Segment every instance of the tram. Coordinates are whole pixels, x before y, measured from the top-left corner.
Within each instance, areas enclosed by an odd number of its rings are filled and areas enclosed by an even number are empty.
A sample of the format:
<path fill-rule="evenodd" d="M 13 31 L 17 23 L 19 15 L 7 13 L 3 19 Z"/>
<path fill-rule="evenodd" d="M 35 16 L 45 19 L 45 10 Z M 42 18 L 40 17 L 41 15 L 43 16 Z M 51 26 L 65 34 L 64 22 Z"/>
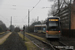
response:
<path fill-rule="evenodd" d="M 51 17 L 47 19 L 46 24 L 46 38 L 60 38 L 60 34 L 61 36 L 60 31 L 60 18 L 56 17 Z"/>
<path fill-rule="evenodd" d="M 39 33 L 46 33 L 46 24 L 37 24 L 39 25 L 34 25 L 34 32 Z"/>

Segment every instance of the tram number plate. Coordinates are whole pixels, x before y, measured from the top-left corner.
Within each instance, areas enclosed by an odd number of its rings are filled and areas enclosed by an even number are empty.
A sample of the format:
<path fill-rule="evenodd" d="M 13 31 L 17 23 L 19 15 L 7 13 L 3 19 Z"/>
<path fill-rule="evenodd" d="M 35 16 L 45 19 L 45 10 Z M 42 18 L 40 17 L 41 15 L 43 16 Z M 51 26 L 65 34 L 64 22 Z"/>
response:
<path fill-rule="evenodd" d="M 55 46 L 56 48 L 60 48 L 69 49 L 74 49 L 74 46 Z"/>

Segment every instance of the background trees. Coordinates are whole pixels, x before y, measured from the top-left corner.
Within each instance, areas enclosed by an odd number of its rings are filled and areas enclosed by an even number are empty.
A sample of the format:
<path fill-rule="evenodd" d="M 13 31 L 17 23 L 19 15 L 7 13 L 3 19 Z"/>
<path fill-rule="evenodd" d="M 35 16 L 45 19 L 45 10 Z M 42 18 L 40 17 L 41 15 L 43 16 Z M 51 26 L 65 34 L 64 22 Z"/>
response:
<path fill-rule="evenodd" d="M 65 6 L 68 6 L 70 4 L 70 0 L 59 0 L 59 5 L 58 5 L 58 0 L 47 0 L 51 2 L 54 2 L 54 4 L 52 5 L 51 10 L 49 10 L 49 12 L 48 12 L 48 16 L 53 15 L 57 12 L 59 12 L 59 8 L 61 9 L 63 9 Z M 71 0 L 71 3 L 73 3 L 74 0 Z M 60 7 L 58 8 L 58 7 Z"/>
<path fill-rule="evenodd" d="M 7 29 L 6 25 L 1 21 L 0 22 L 0 32 L 6 31 Z"/>

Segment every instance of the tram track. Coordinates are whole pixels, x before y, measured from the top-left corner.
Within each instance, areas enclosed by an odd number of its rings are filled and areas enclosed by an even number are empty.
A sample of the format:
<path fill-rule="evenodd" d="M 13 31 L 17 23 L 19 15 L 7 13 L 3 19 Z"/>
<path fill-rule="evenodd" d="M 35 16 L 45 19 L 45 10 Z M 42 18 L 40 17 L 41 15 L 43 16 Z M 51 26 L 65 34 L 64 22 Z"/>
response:
<path fill-rule="evenodd" d="M 50 49 L 52 49 L 52 50 L 69 50 L 70 48 L 65 48 L 70 46 L 68 46 L 64 44 L 61 41 L 51 41 L 51 40 L 47 40 L 47 42 L 40 40 L 34 37 L 32 38 L 37 39 L 38 41 L 41 41 L 42 43 L 46 44 L 47 46 L 50 47 Z M 28 36 L 33 37 L 29 35 Z M 72 48 L 71 50 L 73 50 Z M 27 34 L 26 34 L 27 35 Z"/>
<path fill-rule="evenodd" d="M 54 48 L 50 45 L 47 43 L 45 43 L 45 42 L 38 39 L 26 34 L 26 37 L 30 39 L 34 44 L 42 50 L 55 50 L 55 48 Z"/>
<path fill-rule="evenodd" d="M 50 41 L 50 44 L 54 46 L 52 47 L 54 47 L 58 50 L 67 50 L 63 47 L 65 46 L 67 46 L 58 41 Z M 59 47 L 58 48 L 58 46 L 59 46 Z M 61 49 L 61 47 L 62 47 L 62 48 Z"/>

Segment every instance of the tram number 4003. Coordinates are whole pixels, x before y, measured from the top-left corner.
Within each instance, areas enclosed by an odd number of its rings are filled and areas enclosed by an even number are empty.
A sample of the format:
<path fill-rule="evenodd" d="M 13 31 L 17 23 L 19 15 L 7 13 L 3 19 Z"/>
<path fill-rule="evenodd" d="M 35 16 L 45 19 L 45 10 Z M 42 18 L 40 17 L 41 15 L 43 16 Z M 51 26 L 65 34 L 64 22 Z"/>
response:
<path fill-rule="evenodd" d="M 67 49 L 74 49 L 74 46 L 56 46 L 54 47 L 59 48 L 64 49 L 62 48 Z"/>

